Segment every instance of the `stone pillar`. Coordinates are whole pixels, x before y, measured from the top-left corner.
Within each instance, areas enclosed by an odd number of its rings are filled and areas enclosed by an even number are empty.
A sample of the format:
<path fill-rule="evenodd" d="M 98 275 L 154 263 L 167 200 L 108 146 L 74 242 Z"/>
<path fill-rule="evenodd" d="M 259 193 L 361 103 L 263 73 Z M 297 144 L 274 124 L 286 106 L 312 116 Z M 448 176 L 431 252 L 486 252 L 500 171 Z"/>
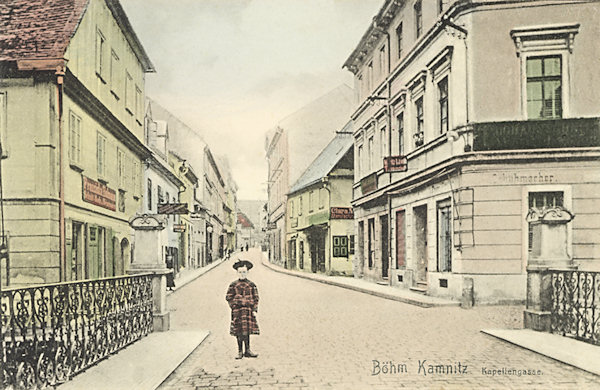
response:
<path fill-rule="evenodd" d="M 552 301 L 551 271 L 546 267 L 540 267 L 532 266 L 527 268 L 527 291 L 526 308 L 524 312 L 524 328 L 549 332 L 551 329 L 550 317 Z"/>
<path fill-rule="evenodd" d="M 173 272 L 166 265 L 162 258 L 162 246 L 166 241 L 166 230 L 167 222 L 165 216 L 144 214 L 144 215 L 134 217 L 130 222 L 130 226 L 135 230 L 135 241 L 134 258 L 128 273 L 132 275 L 149 273 L 153 275 L 152 280 L 153 304 L 153 319 L 155 331 L 167 331 L 170 327 L 170 314 L 166 306 L 166 274 Z"/>
<path fill-rule="evenodd" d="M 529 260 L 527 270 L 527 294 L 526 309 L 524 313 L 524 328 L 547 332 L 551 331 L 551 322 L 550 317 L 552 306 L 552 283 L 551 269 L 571 269 L 576 268 L 573 264 L 572 259 L 568 253 L 567 224 L 575 217 L 572 213 L 561 207 L 541 209 L 531 209 L 527 216 L 527 222 L 536 224 L 535 229 L 539 229 L 538 244 Z"/>

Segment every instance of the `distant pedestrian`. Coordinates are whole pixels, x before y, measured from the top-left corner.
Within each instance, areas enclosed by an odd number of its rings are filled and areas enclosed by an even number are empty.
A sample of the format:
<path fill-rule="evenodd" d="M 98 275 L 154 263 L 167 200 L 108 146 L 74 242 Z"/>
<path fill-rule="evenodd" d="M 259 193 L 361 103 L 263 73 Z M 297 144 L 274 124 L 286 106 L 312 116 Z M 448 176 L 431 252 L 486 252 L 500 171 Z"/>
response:
<path fill-rule="evenodd" d="M 248 243 L 246 243 L 245 250 L 248 251 L 249 247 Z"/>
<path fill-rule="evenodd" d="M 171 270 L 170 271 L 172 272 L 167 273 L 166 276 L 166 287 L 172 292 L 174 287 L 175 288 L 174 276 L 175 270 L 174 271 L 173 256 L 171 255 L 166 255 L 166 268 Z"/>
<path fill-rule="evenodd" d="M 230 334 L 237 338 L 238 350 L 237 360 L 243 357 L 255 358 L 259 356 L 250 350 L 250 345 L 249 338 L 251 334 L 260 334 L 255 313 L 257 312 L 259 299 L 257 287 L 254 283 L 247 279 L 247 272 L 254 266 L 249 260 L 239 260 L 234 263 L 233 268 L 238 272 L 238 279 L 230 284 L 226 294 L 226 299 L 231 309 L 231 315 Z M 243 346 L 246 348 L 244 353 Z"/>

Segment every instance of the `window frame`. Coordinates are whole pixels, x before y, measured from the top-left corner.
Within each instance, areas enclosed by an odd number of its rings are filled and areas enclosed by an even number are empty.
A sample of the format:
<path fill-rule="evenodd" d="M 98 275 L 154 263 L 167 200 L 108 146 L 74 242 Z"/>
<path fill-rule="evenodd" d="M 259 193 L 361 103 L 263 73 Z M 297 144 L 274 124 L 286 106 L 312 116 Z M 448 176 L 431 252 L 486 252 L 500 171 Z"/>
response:
<path fill-rule="evenodd" d="M 397 42 L 397 58 L 400 59 L 403 57 L 403 33 L 404 35 L 403 28 L 403 22 L 400 22 L 395 29 Z"/>
<path fill-rule="evenodd" d="M 449 83 L 448 74 L 442 78 L 436 83 L 437 87 L 438 97 L 438 117 L 439 133 L 442 134 L 449 131 L 450 127 L 449 94 Z M 445 85 L 445 97 L 442 93 L 443 91 L 441 87 L 443 85 Z M 445 110 L 445 117 L 444 114 L 444 108 Z"/>
<path fill-rule="evenodd" d="M 415 30 L 415 38 L 418 39 L 422 36 L 423 32 L 423 13 L 422 0 L 415 1 L 414 8 Z"/>
<path fill-rule="evenodd" d="M 76 114 L 71 110 L 69 113 L 69 159 L 70 163 L 78 165 L 81 164 L 81 126 L 82 118 Z"/>
<path fill-rule="evenodd" d="M 106 70 L 106 60 L 105 56 L 106 46 L 106 38 L 99 27 L 96 27 L 95 55 L 95 71 L 96 75 L 102 82 L 102 83 L 106 84 L 105 76 Z"/>
<path fill-rule="evenodd" d="M 97 174 L 100 180 L 106 177 L 106 138 L 98 129 L 97 134 L 97 142 L 96 155 L 97 165 L 96 163 L 97 170 Z"/>
<path fill-rule="evenodd" d="M 526 109 L 526 113 L 528 120 L 544 120 L 563 119 L 563 94 L 562 90 L 563 86 L 563 59 L 561 55 L 557 54 L 553 54 L 551 55 L 540 55 L 542 56 L 532 55 L 526 56 L 525 61 L 525 90 L 528 91 L 530 83 L 541 82 L 541 89 L 542 115 L 538 117 L 530 117 L 529 110 L 529 105 L 530 101 L 528 93 L 525 99 Z M 559 81 L 561 91 L 559 112 L 558 116 L 545 116 L 544 111 L 545 113 L 544 104 L 546 102 L 545 95 L 545 86 L 547 81 Z M 560 71 L 559 75 L 545 75 L 545 69 L 546 59 L 551 59 L 555 58 L 559 60 Z M 529 62 L 534 60 L 541 60 L 541 76 L 529 76 L 527 70 Z M 555 110 L 552 110 L 553 115 Z"/>
<path fill-rule="evenodd" d="M 420 147 L 425 144 L 424 137 L 424 127 L 425 123 L 424 119 L 424 96 L 422 95 L 415 99 L 414 103 L 415 109 L 414 113 L 415 119 L 415 124 L 413 138 L 414 136 L 414 145 L 415 149 Z"/>

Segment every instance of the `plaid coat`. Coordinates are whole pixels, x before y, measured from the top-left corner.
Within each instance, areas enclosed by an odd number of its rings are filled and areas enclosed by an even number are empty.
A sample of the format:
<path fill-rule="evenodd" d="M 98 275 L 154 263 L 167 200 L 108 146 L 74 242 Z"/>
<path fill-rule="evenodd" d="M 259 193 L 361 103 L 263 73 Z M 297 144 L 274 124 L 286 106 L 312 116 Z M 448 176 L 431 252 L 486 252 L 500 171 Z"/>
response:
<path fill-rule="evenodd" d="M 231 309 L 231 315 L 230 334 L 236 336 L 240 335 L 259 334 L 259 329 L 254 312 L 257 311 L 259 298 L 257 288 L 255 284 L 249 280 L 240 280 L 238 279 L 230 284 L 226 295 L 226 299 Z"/>

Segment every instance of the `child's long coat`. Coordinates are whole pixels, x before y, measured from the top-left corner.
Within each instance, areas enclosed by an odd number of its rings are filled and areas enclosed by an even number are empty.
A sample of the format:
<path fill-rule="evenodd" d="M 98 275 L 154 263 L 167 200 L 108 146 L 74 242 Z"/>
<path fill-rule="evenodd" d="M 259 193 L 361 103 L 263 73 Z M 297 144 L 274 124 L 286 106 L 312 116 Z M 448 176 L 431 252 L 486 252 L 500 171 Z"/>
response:
<path fill-rule="evenodd" d="M 259 328 L 254 313 L 257 309 L 259 299 L 257 287 L 254 283 L 246 279 L 247 280 L 236 280 L 230 284 L 226 295 L 226 299 L 231 309 L 231 317 L 230 334 L 236 336 L 240 335 L 259 334 Z"/>

